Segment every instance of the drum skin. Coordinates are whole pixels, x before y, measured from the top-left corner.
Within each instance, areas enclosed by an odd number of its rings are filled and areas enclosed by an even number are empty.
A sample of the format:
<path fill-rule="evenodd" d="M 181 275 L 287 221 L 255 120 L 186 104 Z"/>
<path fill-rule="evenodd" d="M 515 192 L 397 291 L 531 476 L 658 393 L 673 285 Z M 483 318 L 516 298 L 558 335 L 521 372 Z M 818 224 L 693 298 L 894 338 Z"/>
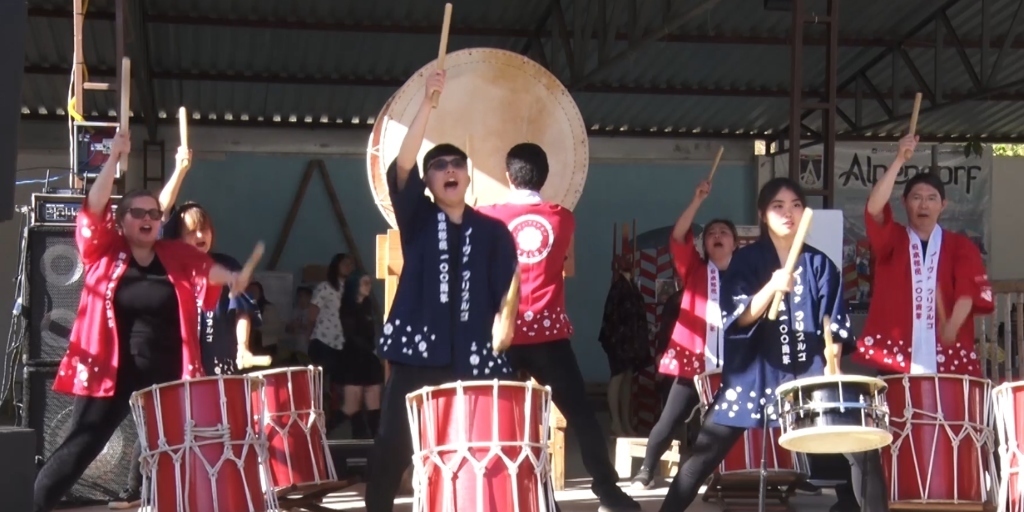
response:
<path fill-rule="evenodd" d="M 268 466 L 275 490 L 293 485 L 314 484 L 330 481 L 325 455 L 325 436 L 323 431 L 322 380 L 322 370 L 314 367 L 301 368 L 289 368 L 254 373 L 250 375 L 262 377 L 266 383 L 261 393 L 253 397 L 254 402 L 264 406 L 264 422 L 263 429 L 267 442 Z"/>
<path fill-rule="evenodd" d="M 999 438 L 999 454 L 1001 467 L 1000 498 L 998 503 L 1006 505 L 1005 512 L 1024 512 L 1024 382 L 1002 384 L 993 391 L 995 417 Z"/>
<path fill-rule="evenodd" d="M 437 108 L 432 112 L 418 160 L 433 146 L 442 143 L 451 143 L 466 151 L 470 159 L 471 184 L 467 196 L 468 204 L 481 206 L 502 202 L 509 191 L 505 170 L 505 155 L 512 146 L 525 142 L 537 143 L 546 151 L 551 172 L 540 194 L 545 199 L 573 210 L 581 196 L 589 162 L 589 142 L 583 118 L 571 95 L 560 81 L 541 65 L 518 53 L 493 48 L 471 48 L 450 53 L 445 57 L 446 84 Z M 391 227 L 397 228 L 385 178 L 386 169 L 396 158 L 408 127 L 422 104 L 427 76 L 436 69 L 436 62 L 430 62 L 415 73 L 386 103 L 377 117 L 368 143 L 367 162 L 370 187 L 378 207 Z"/>
<path fill-rule="evenodd" d="M 943 502 L 982 503 L 986 501 L 985 472 L 994 468 L 992 431 L 987 426 L 991 383 L 986 380 L 955 375 L 901 375 L 881 377 L 888 385 L 886 397 L 890 412 L 890 426 L 894 439 L 889 449 L 882 449 L 882 461 L 889 483 L 891 503 L 910 502 Z"/>
<path fill-rule="evenodd" d="M 759 472 L 761 467 L 762 443 L 764 436 L 763 429 L 759 428 L 747 430 L 728 453 L 718 469 L 717 473 L 724 474 L 742 472 Z M 780 428 L 772 428 L 769 433 L 770 444 L 765 454 L 766 467 L 769 473 L 778 472 L 791 472 L 798 471 L 798 465 L 792 452 L 781 447 L 778 443 Z M 721 385 L 722 373 L 719 371 L 705 373 L 695 378 L 703 381 L 698 384 L 702 404 L 706 407 L 710 406 Z"/>
<path fill-rule="evenodd" d="M 242 376 L 224 376 L 194 379 L 155 386 L 138 392 L 135 396 L 143 414 L 144 456 L 159 449 L 162 424 L 163 440 L 172 451 L 158 454 L 155 459 L 156 477 L 150 485 L 153 510 L 172 512 L 179 510 L 195 512 L 233 512 L 242 511 L 263 512 L 267 510 L 261 479 L 261 470 L 255 434 L 259 430 L 257 410 L 250 401 L 253 392 L 263 385 L 260 379 Z M 225 439 L 230 444 L 233 457 L 241 461 L 241 466 L 231 460 L 221 461 L 225 454 Z M 186 439 L 185 425 L 194 421 L 193 440 Z M 183 453 L 180 465 L 176 465 L 171 454 Z M 215 477 L 210 477 L 212 469 L 219 464 Z M 222 401 L 227 415 L 222 417 Z M 185 501 L 179 501 L 179 491 Z M 223 383 L 223 401 L 220 387 Z"/>
<path fill-rule="evenodd" d="M 474 383 L 461 381 L 462 386 L 451 385 L 411 394 L 412 407 L 418 410 L 420 451 L 416 456 L 424 463 L 427 494 L 425 512 L 542 512 L 543 489 L 538 486 L 538 481 L 549 482 L 549 472 L 541 470 L 531 459 L 540 461 L 547 443 L 540 438 L 548 396 L 543 388 L 529 387 L 520 383 L 507 387 L 498 382 Z M 513 476 L 509 470 L 524 455 Z M 477 465 L 483 468 L 482 479 L 478 481 Z M 451 469 L 450 477 L 441 466 Z M 478 498 L 482 498 L 483 510 L 478 505 Z M 454 508 L 446 500 L 452 496 Z M 528 442 L 538 448 L 527 447 Z M 489 455 L 494 450 L 500 454 Z"/>

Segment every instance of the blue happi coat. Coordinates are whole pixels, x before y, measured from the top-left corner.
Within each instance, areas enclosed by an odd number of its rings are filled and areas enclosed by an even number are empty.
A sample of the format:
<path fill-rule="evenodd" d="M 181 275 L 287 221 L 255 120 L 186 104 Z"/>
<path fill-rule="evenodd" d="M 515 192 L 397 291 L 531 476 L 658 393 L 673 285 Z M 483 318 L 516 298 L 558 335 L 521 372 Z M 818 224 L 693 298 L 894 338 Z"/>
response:
<path fill-rule="evenodd" d="M 401 237 L 403 267 L 395 297 L 379 343 L 380 356 L 395 363 L 419 366 L 451 366 L 456 379 L 488 379 L 512 374 L 507 358 L 492 353 L 492 326 L 503 299 L 511 285 L 518 262 L 514 240 L 507 227 L 499 221 L 481 214 L 467 206 L 461 224 L 453 224 L 443 211 L 424 194 L 426 189 L 417 169 L 413 169 L 402 190 L 398 191 L 396 166 L 392 164 L 387 173 L 390 196 Z"/>
<path fill-rule="evenodd" d="M 726 325 L 722 383 L 711 412 L 713 421 L 719 424 L 745 428 L 761 427 L 767 412 L 770 426 L 777 425 L 774 390 L 782 383 L 801 378 L 824 375 L 824 353 L 823 320 L 826 315 L 831 317 L 834 343 L 853 343 L 839 268 L 823 253 L 810 245 L 804 245 L 793 278 L 794 290 L 784 296 L 776 321 L 767 320 L 767 313 L 752 325 L 740 327 L 736 321 L 749 305 L 752 297 L 769 282 L 774 271 L 783 267 L 773 243 L 765 236 L 755 242 L 736 251 L 731 261 L 728 272 L 723 276 L 722 307 Z"/>

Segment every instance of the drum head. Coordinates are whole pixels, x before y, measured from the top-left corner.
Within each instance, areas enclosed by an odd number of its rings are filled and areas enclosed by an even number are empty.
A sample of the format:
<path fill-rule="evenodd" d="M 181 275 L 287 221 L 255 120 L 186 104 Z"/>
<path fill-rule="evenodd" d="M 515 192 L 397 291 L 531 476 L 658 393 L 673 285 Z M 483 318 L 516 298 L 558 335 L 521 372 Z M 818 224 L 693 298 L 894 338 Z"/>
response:
<path fill-rule="evenodd" d="M 781 385 L 776 389 L 776 396 L 782 396 L 789 393 L 795 389 L 806 386 L 815 386 L 830 383 L 837 383 L 864 384 L 869 385 L 874 392 L 884 391 L 888 385 L 882 380 L 878 378 L 856 375 L 834 375 L 832 376 L 819 376 L 800 379 L 788 382 Z"/>
<path fill-rule="evenodd" d="M 530 142 L 540 145 L 546 151 L 551 172 L 541 192 L 542 198 L 571 209 L 578 203 L 586 179 L 589 157 L 589 146 L 586 129 L 581 113 L 570 94 L 556 77 L 534 61 L 519 54 L 499 49 L 476 48 L 457 51 L 445 56 L 446 84 L 437 109 L 432 112 L 418 160 L 421 165 L 423 154 L 439 143 L 451 143 L 466 151 L 470 159 L 471 184 L 467 196 L 467 203 L 482 206 L 503 201 L 509 191 L 505 172 L 505 157 L 508 150 L 517 143 Z M 427 74 L 436 69 L 436 63 L 432 62 L 422 68 L 389 99 L 376 119 L 368 146 L 368 178 L 376 203 L 390 225 L 397 228 L 385 178 L 386 169 L 395 159 L 408 127 L 419 108 L 424 95 Z"/>
<path fill-rule="evenodd" d="M 851 426 L 847 427 L 813 427 L 783 434 L 779 439 L 779 446 L 794 452 L 810 454 L 841 454 L 877 450 L 892 443 L 893 435 L 887 431 L 875 428 Z"/>

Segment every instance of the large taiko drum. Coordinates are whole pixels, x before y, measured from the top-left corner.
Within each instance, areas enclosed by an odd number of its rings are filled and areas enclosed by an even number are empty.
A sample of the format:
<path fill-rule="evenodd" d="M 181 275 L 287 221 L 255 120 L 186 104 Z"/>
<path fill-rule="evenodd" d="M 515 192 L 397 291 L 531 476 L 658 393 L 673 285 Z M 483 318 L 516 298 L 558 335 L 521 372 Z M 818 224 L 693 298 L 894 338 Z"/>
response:
<path fill-rule="evenodd" d="M 251 376 L 216 376 L 167 383 L 140 390 L 132 395 L 131 404 L 142 446 L 143 506 L 159 512 L 263 512 L 277 509 L 276 496 L 263 488 L 269 477 L 262 462 L 266 457 L 266 443 L 261 427 L 263 421 L 261 407 L 251 399 L 262 392 L 263 379 Z"/>
<path fill-rule="evenodd" d="M 990 484 L 996 477 L 994 433 L 990 425 L 990 396 L 991 384 L 988 380 L 951 374 L 927 374 L 923 375 L 898 375 L 882 377 L 888 386 L 886 397 L 889 407 L 893 441 L 888 449 L 882 448 L 882 460 L 889 483 L 890 503 L 945 504 L 983 504 L 991 501 Z"/>
<path fill-rule="evenodd" d="M 1000 478 L 998 506 L 1000 512 L 1024 512 L 1024 381 L 1002 384 L 993 390 L 993 401 L 994 417 L 999 440 Z"/>
<path fill-rule="evenodd" d="M 267 464 L 274 490 L 293 486 L 314 485 L 337 480 L 336 474 L 329 450 L 325 449 L 326 443 L 322 390 L 323 386 L 322 368 L 310 366 L 269 370 L 249 374 L 264 379 L 265 385 L 253 399 L 263 407 L 263 432 L 267 441 Z"/>
<path fill-rule="evenodd" d="M 550 389 L 533 383 L 494 380 L 460 382 L 422 389 L 408 395 L 407 404 L 414 449 L 414 512 L 553 512 L 555 508 L 550 477 L 550 462 L 548 450 L 548 421 L 550 406 Z"/>
<path fill-rule="evenodd" d="M 764 432 L 759 428 L 747 430 L 728 453 L 716 471 L 723 475 L 741 473 L 760 473 Z M 772 428 L 769 432 L 769 444 L 765 453 L 766 466 L 770 479 L 777 477 L 794 477 L 807 474 L 809 467 L 806 455 L 792 452 L 779 446 L 780 428 Z M 695 383 L 702 405 L 705 409 L 713 403 L 722 383 L 722 374 L 720 370 L 713 370 L 695 377 Z"/>
<path fill-rule="evenodd" d="M 536 143 L 545 149 L 552 172 L 541 192 L 543 198 L 572 210 L 581 196 L 589 161 L 589 145 L 584 121 L 572 97 L 560 81 L 546 69 L 523 55 L 505 50 L 486 48 L 472 48 L 449 53 L 445 58 L 446 84 L 438 106 L 432 113 L 418 160 L 432 147 L 440 143 L 451 143 L 464 149 L 470 158 L 471 182 L 467 200 L 470 204 L 487 205 L 502 201 L 509 191 L 505 173 L 505 155 L 512 146 L 525 142 Z M 390 225 L 397 228 L 384 174 L 389 166 L 395 160 L 407 130 L 423 99 L 427 74 L 436 70 L 436 62 L 431 62 L 419 70 L 387 102 L 376 119 L 368 146 L 368 172 L 371 189 L 378 206 Z"/>

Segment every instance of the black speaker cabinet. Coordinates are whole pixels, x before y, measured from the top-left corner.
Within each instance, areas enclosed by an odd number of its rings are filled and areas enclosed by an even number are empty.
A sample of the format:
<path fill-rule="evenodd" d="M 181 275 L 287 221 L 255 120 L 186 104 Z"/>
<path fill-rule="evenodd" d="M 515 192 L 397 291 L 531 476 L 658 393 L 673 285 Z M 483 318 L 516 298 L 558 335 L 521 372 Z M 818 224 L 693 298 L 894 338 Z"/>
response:
<path fill-rule="evenodd" d="M 57 370 L 56 366 L 29 366 L 25 368 L 23 427 L 31 428 L 35 434 L 36 460 L 40 467 L 64 440 L 71 427 L 74 397 L 54 392 L 52 388 Z M 65 502 L 75 504 L 92 504 L 114 500 L 127 485 L 132 454 L 138 437 L 133 418 L 129 415 L 116 431 L 101 453 L 89 467 L 65 498 Z M 0 504 L 0 509 L 7 510 L 4 506 Z"/>
<path fill-rule="evenodd" d="M 31 512 L 33 508 L 33 489 L 36 472 L 34 461 L 36 437 L 32 430 L 24 428 L 0 427 L 0 451 L 3 455 L 4 461 L 0 466 L 0 499 L 2 503 L 1 508 L 6 511 L 15 512 Z"/>
<path fill-rule="evenodd" d="M 84 280 L 84 267 L 80 259 L 75 242 L 75 225 L 56 225 L 52 226 L 35 226 L 29 229 L 27 242 L 28 256 L 27 261 L 29 316 L 29 333 L 26 363 L 39 365 L 46 364 L 56 364 L 65 354 L 76 315 Z"/>
<path fill-rule="evenodd" d="M 18 126 L 21 114 L 21 94 L 25 61 L 25 43 L 27 35 L 27 2 L 22 0 L 0 1 L 0 46 L 3 50 L 0 54 L 0 134 L 0 184 L 0 222 L 12 220 L 14 213 L 15 191 L 18 139 Z"/>

